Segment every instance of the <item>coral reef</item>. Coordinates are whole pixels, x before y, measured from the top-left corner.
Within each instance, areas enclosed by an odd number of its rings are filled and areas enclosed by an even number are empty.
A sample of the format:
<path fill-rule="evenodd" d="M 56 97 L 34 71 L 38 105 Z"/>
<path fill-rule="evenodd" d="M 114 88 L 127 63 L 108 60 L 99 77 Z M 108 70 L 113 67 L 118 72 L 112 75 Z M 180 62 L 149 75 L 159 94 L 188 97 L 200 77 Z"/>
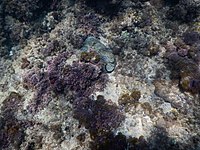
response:
<path fill-rule="evenodd" d="M 76 13 L 77 19 L 76 23 L 74 25 L 76 29 L 77 27 L 77 32 L 73 31 L 70 31 L 74 34 L 70 34 L 68 38 L 74 47 L 79 49 L 83 46 L 83 42 L 85 41 L 88 36 L 92 36 L 96 37 L 100 36 L 97 34 L 102 33 L 102 29 L 100 27 L 101 23 L 105 22 L 106 19 L 101 16 L 98 15 L 94 13 L 88 13 L 87 8 L 84 4 L 81 3 L 82 8 L 81 6 L 79 9 L 76 9 Z M 86 7 L 83 7 L 84 6 Z"/>
<path fill-rule="evenodd" d="M 167 17 L 172 20 L 175 21 L 175 20 L 183 22 L 189 22 L 193 21 L 199 16 L 200 10 L 199 6 L 199 2 L 197 1 L 191 0 L 193 1 L 187 0 L 179 0 L 181 1 L 170 2 L 172 1 L 167 2 L 172 5 L 172 6 L 167 13 Z"/>
<path fill-rule="evenodd" d="M 118 103 L 121 105 L 134 104 L 132 103 L 138 102 L 139 98 L 140 100 L 141 95 L 140 91 L 134 90 L 130 93 L 126 93 L 122 95 L 121 96 L 118 100 Z"/>
<path fill-rule="evenodd" d="M 31 88 L 36 90 L 34 101 L 35 104 L 38 105 L 42 104 L 44 101 L 46 105 L 50 100 L 49 96 L 50 96 L 51 91 L 55 92 L 57 94 L 62 94 L 66 93 L 70 91 L 74 92 L 75 95 L 85 96 L 89 96 L 95 89 L 102 89 L 105 85 L 107 78 L 106 80 L 106 75 L 101 72 L 100 68 L 99 67 L 89 63 L 85 63 L 73 62 L 72 65 L 67 65 L 65 64 L 67 59 L 69 58 L 70 54 L 69 54 L 65 52 L 60 54 L 52 60 L 48 62 L 48 65 L 45 72 L 41 70 L 30 70 L 28 74 L 24 77 L 24 84 L 27 88 Z"/>
<path fill-rule="evenodd" d="M 13 92 L 4 100 L 4 101 L 1 111 L 2 116 L 0 118 L 0 148 L 3 149 L 10 148 L 11 150 L 13 146 L 14 149 L 19 149 L 20 147 L 20 146 L 24 140 L 25 134 L 25 129 L 27 124 L 17 119 L 16 120 L 15 114 L 20 108 L 22 104 L 22 96 L 17 93 Z"/>
<path fill-rule="evenodd" d="M 183 41 L 181 40 L 177 40 L 174 44 L 172 43 L 168 43 L 166 47 L 167 51 L 167 57 L 169 60 L 169 64 L 171 68 L 172 72 L 172 77 L 176 79 L 179 79 L 181 88 L 186 91 L 189 91 L 193 93 L 199 93 L 199 79 L 200 75 L 198 66 L 199 62 L 199 54 L 198 50 L 199 48 L 197 43 L 199 43 L 199 34 L 195 32 L 191 32 L 189 33 L 187 32 L 183 34 Z M 194 54 L 195 52 L 195 56 Z"/>
<path fill-rule="evenodd" d="M 55 0 L 57 1 L 50 0 L 52 1 L 40 1 L 42 0 L 31 1 L 27 0 L 23 1 L 10 0 L 6 0 L 5 2 L 4 0 L 5 9 L 5 13 L 6 13 L 13 16 L 15 18 L 19 19 L 21 21 L 30 21 L 36 19 L 40 15 L 46 10 L 51 9 L 55 9 L 56 6 L 59 1 Z"/>
<path fill-rule="evenodd" d="M 62 0 L 37 0 L 33 1 L 27 0 L 20 1 L 14 0 L 2 0 L 0 4 L 0 54 L 1 58 L 0 65 L 0 149 L 39 149 L 44 150 L 48 149 L 71 150 L 124 150 L 128 149 L 135 150 L 182 150 L 186 149 L 195 150 L 200 149 L 200 116 L 200 103 L 199 99 L 200 83 L 200 65 L 199 2 L 195 0 Z"/>
<path fill-rule="evenodd" d="M 90 51 L 92 52 L 82 52 L 80 57 L 80 61 L 93 63 L 94 64 L 98 64 L 96 63 L 100 62 L 101 59 L 99 54 L 94 51 Z"/>
<path fill-rule="evenodd" d="M 147 140 L 142 136 L 141 136 L 138 138 L 131 137 L 127 137 L 121 133 L 120 132 L 116 135 L 115 135 L 112 133 L 110 133 L 107 137 L 107 142 L 100 145 L 98 144 L 100 143 L 93 143 L 91 144 L 91 148 L 95 150 L 105 150 L 103 149 L 110 150 L 114 149 L 119 150 L 123 150 L 127 149 L 136 150 L 152 150 L 150 149 L 160 150 L 160 149 L 164 150 L 173 149 L 171 150 L 183 149 L 188 148 L 195 149 L 195 147 L 190 147 L 190 145 L 188 144 L 189 145 L 182 144 L 184 143 L 175 142 L 173 138 L 168 137 L 168 135 L 165 129 L 161 127 L 157 126 L 154 132 L 152 132 L 152 136 Z M 190 140 L 199 140 L 194 137 Z M 159 143 L 161 144 L 158 148 L 157 143 Z"/>
<path fill-rule="evenodd" d="M 59 21 L 61 18 L 61 12 L 59 15 L 58 13 L 61 9 L 61 1 L 56 0 L 46 1 L 37 0 L 35 1 L 26 0 L 22 1 L 10 0 L 5 0 L 0 3 L 0 12 L 1 16 L 0 21 L 0 31 L 1 35 L 0 37 L 1 45 L 2 45 L 0 54 L 3 58 L 3 56 L 10 57 L 15 53 L 22 47 L 24 46 L 29 38 L 34 35 L 38 35 L 45 32 L 52 30 Z M 44 17 L 46 14 L 47 16 L 48 17 Z M 47 14 L 48 12 L 52 12 L 48 14 Z"/>
<path fill-rule="evenodd" d="M 200 34 L 197 32 L 193 31 L 191 32 L 187 32 L 183 34 L 183 41 L 188 45 L 192 45 L 200 43 Z"/>
<path fill-rule="evenodd" d="M 97 99 L 96 101 L 86 97 L 81 97 L 76 99 L 75 99 L 73 104 L 74 108 L 74 117 L 79 120 L 80 123 L 85 125 L 86 128 L 89 129 L 90 135 L 91 133 L 91 138 L 100 144 L 103 144 L 106 140 L 108 134 L 113 130 L 117 128 L 124 119 L 123 115 L 113 103 L 105 100 L 106 99 L 100 98 L 102 99 Z"/>
<path fill-rule="evenodd" d="M 41 53 L 46 57 L 47 56 L 55 55 L 56 52 L 63 52 L 61 51 L 65 50 L 66 46 L 62 42 L 57 40 L 52 40 L 54 41 L 51 41 L 46 45 L 47 46 L 41 49 Z"/>
<path fill-rule="evenodd" d="M 105 150 L 103 149 L 110 150 L 114 149 L 118 150 L 133 149 L 139 150 L 140 149 L 148 150 L 149 148 L 149 147 L 145 139 L 141 136 L 139 139 L 130 137 L 128 138 L 124 135 L 122 133 L 118 133 L 117 135 L 112 134 L 114 133 L 109 133 L 107 137 L 107 139 L 105 143 L 99 145 L 99 143 L 92 143 L 91 145 L 91 149 L 98 150 Z"/>

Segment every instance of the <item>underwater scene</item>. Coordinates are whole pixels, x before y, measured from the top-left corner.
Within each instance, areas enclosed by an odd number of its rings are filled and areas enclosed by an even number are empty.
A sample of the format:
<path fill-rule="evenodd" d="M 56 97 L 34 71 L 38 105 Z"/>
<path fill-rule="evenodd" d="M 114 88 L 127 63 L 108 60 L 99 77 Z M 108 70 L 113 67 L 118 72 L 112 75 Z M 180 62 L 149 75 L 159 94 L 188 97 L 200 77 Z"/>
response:
<path fill-rule="evenodd" d="M 200 150 L 200 0 L 0 0 L 0 150 Z"/>

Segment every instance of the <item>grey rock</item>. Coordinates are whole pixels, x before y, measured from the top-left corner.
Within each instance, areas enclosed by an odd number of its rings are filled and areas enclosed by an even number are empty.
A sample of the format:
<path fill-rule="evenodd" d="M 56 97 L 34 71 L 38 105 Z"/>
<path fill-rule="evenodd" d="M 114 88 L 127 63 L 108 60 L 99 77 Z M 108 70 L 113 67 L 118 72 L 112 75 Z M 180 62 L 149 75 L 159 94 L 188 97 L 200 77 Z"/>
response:
<path fill-rule="evenodd" d="M 83 51 L 96 51 L 101 57 L 101 61 L 103 62 L 104 66 L 103 65 L 104 70 L 108 73 L 111 73 L 115 68 L 116 64 L 116 60 L 114 55 L 113 54 L 111 49 L 107 47 L 96 38 L 91 36 L 89 36 L 84 42 L 84 44 L 82 48 L 80 49 Z"/>

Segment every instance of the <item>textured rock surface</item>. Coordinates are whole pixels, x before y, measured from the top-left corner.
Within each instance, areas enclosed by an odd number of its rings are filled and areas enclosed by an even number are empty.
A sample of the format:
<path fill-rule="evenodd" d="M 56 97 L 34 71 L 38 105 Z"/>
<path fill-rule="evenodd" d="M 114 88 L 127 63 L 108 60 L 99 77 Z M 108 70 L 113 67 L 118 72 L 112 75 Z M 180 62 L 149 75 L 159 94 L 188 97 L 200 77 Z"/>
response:
<path fill-rule="evenodd" d="M 27 0 L 22 1 L 6 0 L 0 3 L 0 86 L 0 149 L 8 150 L 12 149 L 73 150 L 124 150 L 128 149 L 133 150 L 196 150 L 200 149 L 200 102 L 199 98 L 200 90 L 200 73 L 199 69 L 200 59 L 200 35 L 199 1 L 181 0 L 177 1 L 167 0 L 112 0 L 106 1 L 102 0 L 56 0 L 48 1 L 45 7 L 46 1 L 35 0 L 34 2 Z M 41 10 L 40 18 L 35 18 L 38 14 Z"/>
<path fill-rule="evenodd" d="M 97 39 L 93 37 L 89 36 L 84 42 L 83 44 L 84 44 L 82 48 L 80 49 L 83 51 L 93 51 L 97 52 L 100 56 L 101 59 L 103 63 L 103 67 L 106 72 L 110 73 L 115 69 L 116 63 L 115 57 L 112 53 L 112 50 L 108 48 Z"/>

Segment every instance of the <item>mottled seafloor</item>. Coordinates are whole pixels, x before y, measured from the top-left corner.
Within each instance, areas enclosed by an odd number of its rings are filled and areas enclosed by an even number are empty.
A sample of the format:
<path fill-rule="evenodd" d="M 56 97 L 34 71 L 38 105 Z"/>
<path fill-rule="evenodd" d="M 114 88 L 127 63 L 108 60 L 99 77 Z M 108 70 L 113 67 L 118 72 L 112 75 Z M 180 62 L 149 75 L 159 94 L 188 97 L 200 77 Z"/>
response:
<path fill-rule="evenodd" d="M 200 150 L 200 52 L 200 0 L 48 0 L 0 0 L 0 7 L 0 142 L 0 150 L 118 150 Z M 85 39 L 89 38 L 98 43 L 93 46 Z"/>

